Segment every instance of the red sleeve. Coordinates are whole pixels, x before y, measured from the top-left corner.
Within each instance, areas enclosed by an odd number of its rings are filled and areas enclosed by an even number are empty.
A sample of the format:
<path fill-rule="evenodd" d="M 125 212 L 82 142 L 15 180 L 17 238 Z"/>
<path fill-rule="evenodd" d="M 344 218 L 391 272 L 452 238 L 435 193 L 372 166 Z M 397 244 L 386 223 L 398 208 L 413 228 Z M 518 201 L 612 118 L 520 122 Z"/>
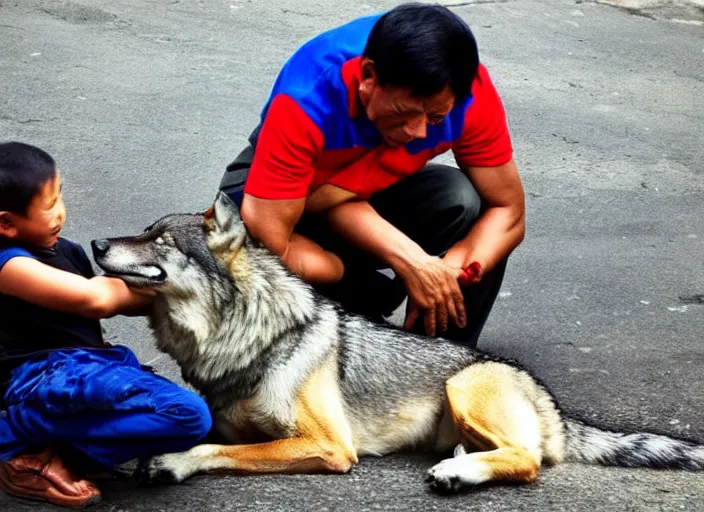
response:
<path fill-rule="evenodd" d="M 267 112 L 257 141 L 253 160 L 244 189 L 245 193 L 263 199 L 297 199 L 306 197 L 309 185 L 314 173 L 314 162 L 323 149 L 324 140 L 321 130 L 292 98 L 280 93 L 272 101 Z"/>
<path fill-rule="evenodd" d="M 511 160 L 513 151 L 505 113 L 502 102 L 495 88 L 485 67 L 480 64 L 477 76 L 472 87 L 473 100 L 465 115 L 464 125 L 462 134 L 453 145 L 453 151 L 458 164 L 461 168 L 474 167 L 493 167 L 503 165 Z"/>

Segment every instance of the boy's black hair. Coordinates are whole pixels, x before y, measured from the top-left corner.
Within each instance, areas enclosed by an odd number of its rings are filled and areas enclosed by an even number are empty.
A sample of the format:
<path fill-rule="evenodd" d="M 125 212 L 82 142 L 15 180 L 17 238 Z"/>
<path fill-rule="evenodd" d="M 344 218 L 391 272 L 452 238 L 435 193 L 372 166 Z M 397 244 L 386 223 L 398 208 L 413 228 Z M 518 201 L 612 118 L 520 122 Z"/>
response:
<path fill-rule="evenodd" d="M 37 194 L 45 183 L 56 176 L 56 169 L 54 160 L 48 153 L 34 146 L 18 142 L 0 143 L 0 210 L 25 215 L 32 200 Z"/>
<path fill-rule="evenodd" d="M 374 61 L 374 65 L 380 86 L 390 85 L 410 89 L 412 94 L 419 97 L 429 97 L 441 92 L 448 84 L 459 102 L 471 94 L 471 88 L 479 63 L 478 51 L 475 39 L 468 25 L 458 16 L 444 6 L 413 3 L 401 5 L 384 14 L 375 24 L 369 36 L 363 55 Z"/>

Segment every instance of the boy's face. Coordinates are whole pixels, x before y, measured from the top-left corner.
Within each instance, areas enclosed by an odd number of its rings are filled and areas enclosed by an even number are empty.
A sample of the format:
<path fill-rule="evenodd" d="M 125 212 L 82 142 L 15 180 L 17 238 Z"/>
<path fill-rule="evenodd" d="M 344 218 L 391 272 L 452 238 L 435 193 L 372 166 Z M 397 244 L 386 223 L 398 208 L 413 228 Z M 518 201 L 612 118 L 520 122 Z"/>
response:
<path fill-rule="evenodd" d="M 16 240 L 35 247 L 50 248 L 56 244 L 61 230 L 66 219 L 66 212 L 62 196 L 60 175 L 57 170 L 56 176 L 46 182 L 32 200 L 25 215 L 9 212 L 0 212 L 0 223 L 2 227 L 1 233 L 8 238 Z"/>

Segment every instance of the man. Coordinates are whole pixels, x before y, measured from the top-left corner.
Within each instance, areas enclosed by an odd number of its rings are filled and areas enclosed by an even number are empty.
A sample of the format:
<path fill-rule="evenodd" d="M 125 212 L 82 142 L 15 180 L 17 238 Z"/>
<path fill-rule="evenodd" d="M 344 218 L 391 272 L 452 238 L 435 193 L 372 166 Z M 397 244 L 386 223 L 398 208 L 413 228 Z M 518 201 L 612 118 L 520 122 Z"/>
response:
<path fill-rule="evenodd" d="M 436 5 L 404 4 L 382 15 L 362 18 L 318 36 L 301 47 L 283 66 L 263 111 L 260 124 L 250 137 L 250 144 L 227 169 L 220 186 L 241 206 L 241 215 L 251 234 L 276 254 L 295 273 L 350 310 L 381 318 L 399 306 L 407 292 L 409 298 L 405 327 L 475 345 L 502 283 L 507 257 L 522 240 L 525 231 L 523 189 L 512 155 L 512 147 L 502 104 L 485 68 L 480 64 L 475 40 L 468 26 L 450 10 Z M 429 159 L 451 149 L 460 168 L 428 163 Z M 375 269 L 391 268 L 396 276 L 393 280 Z"/>

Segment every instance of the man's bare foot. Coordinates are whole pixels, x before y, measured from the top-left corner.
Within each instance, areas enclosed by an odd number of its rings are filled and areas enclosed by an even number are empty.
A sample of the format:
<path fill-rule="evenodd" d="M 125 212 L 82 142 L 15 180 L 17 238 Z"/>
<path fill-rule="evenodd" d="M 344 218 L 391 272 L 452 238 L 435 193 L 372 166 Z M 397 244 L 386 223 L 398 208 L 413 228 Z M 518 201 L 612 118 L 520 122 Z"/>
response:
<path fill-rule="evenodd" d="M 48 449 L 41 453 L 21 456 L 6 462 L 0 462 L 0 488 L 8 494 L 16 497 L 49 502 L 53 504 L 73 508 L 83 508 L 100 502 L 101 498 L 100 492 L 91 482 L 79 478 L 70 471 L 52 449 Z"/>

